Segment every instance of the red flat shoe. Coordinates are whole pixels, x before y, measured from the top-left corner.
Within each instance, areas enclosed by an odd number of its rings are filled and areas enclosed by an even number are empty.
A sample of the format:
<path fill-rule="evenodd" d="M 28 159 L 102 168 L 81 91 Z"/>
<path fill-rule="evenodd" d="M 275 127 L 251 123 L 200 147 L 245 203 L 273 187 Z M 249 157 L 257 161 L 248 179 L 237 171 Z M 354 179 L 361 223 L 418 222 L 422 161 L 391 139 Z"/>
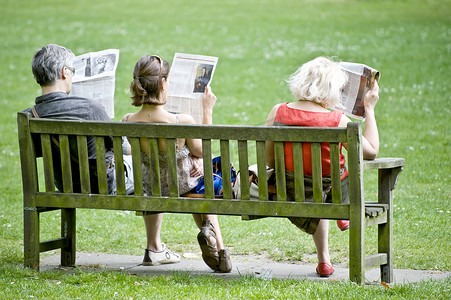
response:
<path fill-rule="evenodd" d="M 316 271 L 319 275 L 321 277 L 328 277 L 334 273 L 334 268 L 328 263 L 319 263 L 316 269 Z"/>
<path fill-rule="evenodd" d="M 347 220 L 337 220 L 337 227 L 342 231 L 344 231 L 348 229 L 349 227 L 350 222 Z"/>

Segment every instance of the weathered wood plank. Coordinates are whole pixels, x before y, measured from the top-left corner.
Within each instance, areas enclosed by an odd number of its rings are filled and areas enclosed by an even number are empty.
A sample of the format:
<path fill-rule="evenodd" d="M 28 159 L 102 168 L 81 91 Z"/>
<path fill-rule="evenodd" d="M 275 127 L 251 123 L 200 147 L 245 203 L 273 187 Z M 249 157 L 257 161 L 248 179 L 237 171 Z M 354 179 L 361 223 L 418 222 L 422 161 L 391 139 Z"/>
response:
<path fill-rule="evenodd" d="M 169 187 L 170 197 L 178 197 L 179 195 L 179 189 L 177 175 L 177 170 L 176 147 L 176 140 L 172 138 L 168 138 L 167 140 L 166 138 L 166 147 L 168 162 L 168 181 Z"/>
<path fill-rule="evenodd" d="M 266 146 L 265 141 L 256 141 L 257 161 L 257 170 L 259 181 L 258 180 L 259 200 L 264 201 L 268 199 L 268 183 L 266 179 L 267 178 L 266 159 Z"/>
<path fill-rule="evenodd" d="M 335 203 L 341 203 L 342 201 L 341 181 L 340 174 L 340 157 L 339 144 L 335 143 L 330 143 L 330 151 L 331 173 L 331 185 L 332 189 L 331 193 L 332 197 L 332 202 Z"/>
<path fill-rule="evenodd" d="M 275 169 L 276 176 L 277 196 L 277 201 L 287 201 L 286 182 L 285 162 L 284 155 L 284 146 L 283 142 L 274 142 Z"/>
<path fill-rule="evenodd" d="M 204 175 L 205 193 L 205 197 L 208 198 L 215 198 L 214 192 L 213 177 L 212 155 L 211 148 L 211 140 L 207 139 L 203 139 L 202 142 L 203 159 L 204 167 Z"/>
<path fill-rule="evenodd" d="M 138 138 L 129 138 L 129 142 L 131 146 L 131 151 L 133 159 L 133 164 L 132 162 L 133 167 L 134 181 L 134 194 L 138 196 L 142 196 L 144 194 L 143 189 L 143 178 L 142 174 L 141 157 L 141 150 L 140 139 Z"/>
<path fill-rule="evenodd" d="M 75 135 L 89 132 L 90 135 L 111 136 L 144 137 L 193 138 L 235 140 L 258 140 L 291 141 L 320 142 L 324 141 L 337 142 L 346 142 L 346 128 L 309 128 L 309 130 L 298 130 L 304 127 L 291 126 L 283 127 L 268 126 L 270 127 L 260 126 L 218 125 L 187 125 L 171 124 L 129 123 L 124 127 L 122 122 L 104 122 L 82 121 L 56 120 L 40 119 L 37 123 L 36 120 L 30 120 L 30 131 L 33 133 L 46 133 L 51 134 L 64 133 L 70 135 Z"/>
<path fill-rule="evenodd" d="M 113 142 L 114 162 L 115 168 L 116 182 L 116 186 L 117 194 L 121 195 L 125 195 L 126 193 L 125 180 L 125 173 L 123 157 L 122 141 L 122 137 L 115 136 L 117 137 L 113 137 Z"/>
<path fill-rule="evenodd" d="M 293 158 L 294 170 L 293 168 L 294 175 L 295 197 L 295 201 L 300 202 L 304 202 L 305 200 L 304 176 L 303 157 L 303 148 L 302 143 L 293 143 Z"/>
<path fill-rule="evenodd" d="M 106 173 L 106 166 L 105 145 L 105 141 L 104 137 L 95 137 L 96 159 L 96 163 L 98 178 L 98 183 L 99 193 L 102 194 L 108 194 L 108 185 Z"/>
<path fill-rule="evenodd" d="M 240 140 L 239 139 L 238 144 L 239 169 L 241 170 L 240 182 L 241 194 L 241 199 L 245 200 L 249 200 L 250 199 L 249 182 L 249 177 L 248 168 L 249 164 L 248 159 L 248 151 L 247 140 Z"/>
<path fill-rule="evenodd" d="M 322 201 L 322 193 L 323 189 L 322 178 L 322 174 L 321 151 L 321 144 L 317 143 L 311 143 L 312 168 L 313 190 L 313 201 L 316 203 L 321 203 Z"/>
<path fill-rule="evenodd" d="M 350 237 L 349 243 L 350 253 L 350 259 L 349 263 L 350 267 L 350 279 L 360 284 L 364 282 L 364 272 L 365 268 L 364 255 L 364 208 L 363 185 L 363 170 L 361 164 L 363 160 L 360 141 L 361 133 L 361 128 L 359 123 L 348 123 L 348 150 L 349 188 L 350 210 L 350 227 L 349 231 Z"/>
<path fill-rule="evenodd" d="M 81 188 L 81 192 L 84 193 L 90 193 L 91 191 L 90 181 L 89 166 L 87 146 L 87 137 L 83 135 L 81 136 L 77 136 L 78 159 L 79 163 L 80 182 Z"/>
<path fill-rule="evenodd" d="M 223 198 L 226 199 L 232 199 L 232 184 L 230 166 L 231 162 L 230 157 L 230 148 L 229 141 L 227 140 L 220 140 L 221 165 L 221 170 L 223 181 Z"/>
<path fill-rule="evenodd" d="M 43 160 L 44 175 L 46 191 L 49 192 L 54 191 L 55 189 L 54 177 L 53 160 L 51 145 L 50 137 L 48 134 L 45 134 L 41 135 L 41 145 Z"/>
<path fill-rule="evenodd" d="M 242 200 L 233 199 L 229 200 L 224 199 L 190 198 L 180 197 L 175 199 L 164 197 L 156 197 L 134 196 L 131 202 L 130 196 L 112 195 L 96 195 L 53 193 L 39 193 L 36 197 L 37 205 L 40 206 L 44 204 L 59 208 L 60 207 L 99 209 L 123 210 L 138 211 L 155 211 L 181 213 L 207 213 L 229 215 L 260 215 L 278 217 L 285 217 L 289 216 L 298 217 L 313 217 L 333 219 L 337 218 L 344 219 L 349 219 L 349 206 L 344 204 L 338 204 L 340 205 L 308 203 L 303 202 Z"/>
<path fill-rule="evenodd" d="M 156 139 L 148 139 L 148 147 L 149 169 L 154 171 L 150 173 L 150 179 L 152 194 L 154 196 L 161 196 L 160 174 L 159 157 L 158 140 Z"/>
<path fill-rule="evenodd" d="M 69 147 L 69 143 L 68 136 L 66 135 L 60 135 L 59 140 L 55 140 L 59 145 L 60 150 L 61 166 L 63 185 L 63 192 L 68 193 L 74 192 L 73 191 L 72 175 L 71 166 L 71 156 Z"/>
<path fill-rule="evenodd" d="M 400 167 L 404 166 L 405 162 L 405 158 L 377 158 L 373 160 L 364 160 L 363 164 L 363 168 L 366 170 L 375 169 L 388 169 Z"/>

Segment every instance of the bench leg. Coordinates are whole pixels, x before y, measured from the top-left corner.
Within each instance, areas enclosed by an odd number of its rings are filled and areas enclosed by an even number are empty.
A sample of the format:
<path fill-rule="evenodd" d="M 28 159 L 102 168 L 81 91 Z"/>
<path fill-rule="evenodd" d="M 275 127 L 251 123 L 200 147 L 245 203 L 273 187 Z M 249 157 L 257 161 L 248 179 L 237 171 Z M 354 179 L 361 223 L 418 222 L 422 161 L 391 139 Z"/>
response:
<path fill-rule="evenodd" d="M 76 244 L 75 242 L 76 238 L 76 209 L 61 209 L 61 236 L 67 239 L 67 245 L 61 249 L 61 266 L 75 266 Z"/>
<path fill-rule="evenodd" d="M 39 270 L 40 243 L 39 238 L 39 212 L 35 209 L 29 209 L 24 209 L 24 266 Z"/>
<path fill-rule="evenodd" d="M 387 264 L 380 266 L 381 274 L 381 281 L 388 283 L 392 283 L 394 278 L 393 273 L 393 213 L 392 190 L 395 188 L 398 175 L 402 171 L 402 167 L 389 169 L 380 169 L 378 176 L 378 199 L 379 203 L 388 204 L 389 206 L 387 214 L 387 223 L 378 225 L 378 253 L 387 253 Z"/>
<path fill-rule="evenodd" d="M 364 231 L 365 229 L 362 220 L 358 221 L 357 218 L 351 218 L 350 221 L 349 236 L 350 234 L 349 241 L 349 279 L 354 282 L 360 285 L 364 283 L 365 270 L 364 241 Z"/>

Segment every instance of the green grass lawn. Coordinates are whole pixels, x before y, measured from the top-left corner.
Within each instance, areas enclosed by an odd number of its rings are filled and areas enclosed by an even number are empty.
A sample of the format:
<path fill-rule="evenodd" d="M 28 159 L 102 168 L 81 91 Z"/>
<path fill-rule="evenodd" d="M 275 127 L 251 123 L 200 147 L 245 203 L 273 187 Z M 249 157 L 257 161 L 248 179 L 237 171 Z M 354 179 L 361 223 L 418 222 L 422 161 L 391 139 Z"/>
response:
<path fill-rule="evenodd" d="M 157 54 L 171 62 L 175 51 L 220 57 L 212 85 L 218 99 L 214 112 L 214 124 L 262 125 L 274 103 L 293 100 L 284 80 L 302 64 L 320 55 L 367 64 L 381 71 L 380 100 L 376 109 L 381 145 L 379 157 L 405 157 L 406 165 L 400 176 L 394 196 L 394 268 L 451 271 L 451 206 L 451 128 L 449 121 L 451 106 L 450 78 L 451 74 L 451 0 L 406 1 L 296 0 L 166 1 L 48 1 L 2 0 L 0 14 L 0 104 L 2 112 L 0 131 L 0 287 L 0 298 L 59 298 L 61 294 L 68 298 L 172 298 L 176 299 L 217 298 L 285 299 L 290 298 L 424 298 L 450 298 L 451 280 L 406 285 L 385 289 L 370 286 L 358 287 L 349 283 L 326 284 L 300 281 L 262 281 L 250 278 L 228 281 L 175 274 L 169 277 L 145 278 L 115 273 L 63 275 L 38 273 L 23 268 L 23 244 L 22 193 L 16 119 L 16 112 L 32 105 L 40 90 L 31 73 L 31 58 L 37 49 L 48 43 L 59 43 L 79 54 L 111 48 L 120 49 L 120 60 L 116 75 L 115 120 L 137 109 L 130 105 L 129 87 L 135 62 L 144 54 Z M 311 237 L 301 232 L 284 219 L 268 219 L 246 222 L 237 217 L 220 216 L 225 243 L 234 254 L 266 255 L 275 260 L 316 263 L 315 250 Z M 83 251 L 141 255 L 145 244 L 144 222 L 133 213 L 79 210 L 77 251 Z M 164 219 L 162 238 L 169 247 L 178 252 L 199 251 L 195 238 L 197 231 L 191 216 L 167 214 Z M 333 264 L 347 265 L 348 235 L 339 232 L 334 224 L 329 237 Z M 59 233 L 58 211 L 42 217 L 42 238 L 54 238 Z M 365 178 L 365 191 L 368 201 L 376 196 L 376 174 L 368 172 Z M 373 250 L 377 232 L 371 232 L 367 250 Z"/>

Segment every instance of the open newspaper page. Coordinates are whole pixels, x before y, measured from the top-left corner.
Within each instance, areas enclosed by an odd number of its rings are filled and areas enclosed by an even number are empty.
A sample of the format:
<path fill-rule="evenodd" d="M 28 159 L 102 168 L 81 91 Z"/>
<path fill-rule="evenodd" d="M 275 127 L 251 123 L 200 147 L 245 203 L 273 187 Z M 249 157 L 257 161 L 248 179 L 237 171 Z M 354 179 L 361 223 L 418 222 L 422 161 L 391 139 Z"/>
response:
<path fill-rule="evenodd" d="M 201 124 L 203 119 L 202 101 L 202 97 L 206 86 L 210 84 L 217 64 L 218 58 L 214 57 L 179 53 L 175 53 L 170 73 L 169 81 L 170 85 L 167 102 L 165 106 L 168 111 L 175 113 L 183 113 L 190 114 L 195 120 L 197 124 Z"/>
<path fill-rule="evenodd" d="M 342 106 L 337 108 L 342 109 L 347 116 L 364 121 L 365 115 L 363 102 L 365 94 L 372 88 L 375 79 L 379 82 L 380 72 L 372 68 L 362 64 L 345 62 L 340 62 L 339 65 L 348 75 L 348 81 L 342 90 L 340 104 Z"/>
<path fill-rule="evenodd" d="M 115 49 L 109 49 L 98 52 L 92 52 L 75 57 L 74 62 L 75 73 L 73 77 L 73 81 L 71 95 L 83 97 L 98 101 L 103 105 L 110 118 L 114 118 L 114 102 L 115 80 L 115 74 L 119 59 L 119 50 Z"/>

